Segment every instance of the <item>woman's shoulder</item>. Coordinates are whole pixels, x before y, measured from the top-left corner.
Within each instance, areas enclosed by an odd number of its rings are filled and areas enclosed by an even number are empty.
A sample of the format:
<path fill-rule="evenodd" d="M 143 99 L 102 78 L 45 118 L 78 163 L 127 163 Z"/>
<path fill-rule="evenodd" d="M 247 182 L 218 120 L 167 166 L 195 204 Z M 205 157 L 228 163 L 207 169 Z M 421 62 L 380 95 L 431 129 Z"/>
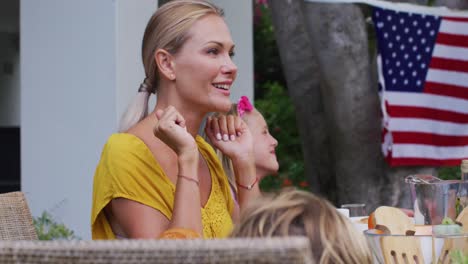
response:
<path fill-rule="evenodd" d="M 105 145 L 105 146 L 110 149 L 122 150 L 129 149 L 142 148 L 144 144 L 144 143 L 140 138 L 133 134 L 127 133 L 115 133 L 108 137 L 106 144 Z"/>
<path fill-rule="evenodd" d="M 142 140 L 135 135 L 128 133 L 115 133 L 110 136 L 105 144 L 102 155 L 105 156 L 116 158 L 125 156 L 125 158 L 137 157 L 146 156 L 150 154 L 148 148 Z"/>
<path fill-rule="evenodd" d="M 101 154 L 101 158 L 98 165 L 98 169 L 102 168 L 107 172 L 113 175 L 127 175 L 131 174 L 134 175 L 145 174 L 139 176 L 159 174 L 163 175 L 163 170 L 160 164 L 155 159 L 151 151 L 144 141 L 137 135 L 129 133 L 117 133 L 111 135 L 108 139 Z"/>

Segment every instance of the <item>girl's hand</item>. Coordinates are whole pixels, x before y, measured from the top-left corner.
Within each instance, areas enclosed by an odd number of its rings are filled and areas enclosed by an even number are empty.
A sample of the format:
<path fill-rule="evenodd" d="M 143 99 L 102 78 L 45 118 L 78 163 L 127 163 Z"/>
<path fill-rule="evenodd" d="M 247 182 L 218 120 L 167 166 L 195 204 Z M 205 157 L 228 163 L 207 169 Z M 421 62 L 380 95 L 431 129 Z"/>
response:
<path fill-rule="evenodd" d="M 179 157 L 185 154 L 195 153 L 198 151 L 196 143 L 194 138 L 187 131 L 185 120 L 181 114 L 177 111 L 175 107 L 170 106 L 163 110 L 157 110 L 156 114 L 158 121 L 153 130 L 154 135 L 160 139 L 172 149 L 174 150 Z"/>
<path fill-rule="evenodd" d="M 234 162 L 254 162 L 253 147 L 253 139 L 250 131 L 244 121 L 240 117 L 232 115 L 221 115 L 217 117 L 208 117 L 206 124 L 205 131 L 208 137 L 215 147 L 217 148 L 230 158 Z"/>

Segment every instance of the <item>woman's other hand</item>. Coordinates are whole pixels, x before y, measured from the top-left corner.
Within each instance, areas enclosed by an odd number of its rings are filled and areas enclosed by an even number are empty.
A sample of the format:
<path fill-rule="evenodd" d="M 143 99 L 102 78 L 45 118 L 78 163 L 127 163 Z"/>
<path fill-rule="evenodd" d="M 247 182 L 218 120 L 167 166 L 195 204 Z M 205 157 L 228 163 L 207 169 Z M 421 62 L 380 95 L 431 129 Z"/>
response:
<path fill-rule="evenodd" d="M 197 153 L 197 146 L 195 140 L 191 134 L 187 132 L 185 120 L 175 107 L 170 106 L 163 110 L 157 109 L 156 114 L 158 121 L 153 130 L 154 135 L 160 139 L 172 149 L 173 149 L 179 157 L 185 154 L 193 153 Z"/>
<path fill-rule="evenodd" d="M 249 162 L 254 160 L 253 145 L 253 139 L 250 131 L 246 124 L 240 117 L 233 115 L 221 115 L 216 117 L 208 117 L 206 124 L 205 131 L 213 145 L 234 161 L 247 161 Z"/>

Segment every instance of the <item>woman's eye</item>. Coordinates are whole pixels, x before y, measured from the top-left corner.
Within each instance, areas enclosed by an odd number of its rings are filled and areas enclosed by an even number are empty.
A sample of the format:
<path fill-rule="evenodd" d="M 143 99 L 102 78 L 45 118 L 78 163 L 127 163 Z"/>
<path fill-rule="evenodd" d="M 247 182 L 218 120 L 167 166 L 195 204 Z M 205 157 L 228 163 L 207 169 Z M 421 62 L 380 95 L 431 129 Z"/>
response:
<path fill-rule="evenodd" d="M 231 58 L 235 56 L 235 52 L 234 51 L 230 51 L 229 54 L 229 55 Z"/>
<path fill-rule="evenodd" d="M 209 49 L 207 53 L 211 54 L 216 55 L 219 53 L 218 49 L 214 48 L 210 49 Z"/>

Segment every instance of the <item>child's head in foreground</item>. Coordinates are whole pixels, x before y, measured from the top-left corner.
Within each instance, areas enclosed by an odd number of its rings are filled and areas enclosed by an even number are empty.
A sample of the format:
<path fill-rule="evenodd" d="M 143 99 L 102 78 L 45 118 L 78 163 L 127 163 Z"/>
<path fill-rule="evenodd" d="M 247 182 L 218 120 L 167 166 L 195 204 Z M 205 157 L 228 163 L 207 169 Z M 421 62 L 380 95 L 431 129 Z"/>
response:
<path fill-rule="evenodd" d="M 372 263 L 371 254 L 364 237 L 345 216 L 341 215 L 330 202 L 311 193 L 304 191 L 289 189 L 275 195 L 266 195 L 253 203 L 242 212 L 240 221 L 236 226 L 232 234 L 233 237 L 264 237 L 287 236 L 307 236 L 310 240 L 313 260 L 317 263 L 353 263 L 357 264 Z"/>

